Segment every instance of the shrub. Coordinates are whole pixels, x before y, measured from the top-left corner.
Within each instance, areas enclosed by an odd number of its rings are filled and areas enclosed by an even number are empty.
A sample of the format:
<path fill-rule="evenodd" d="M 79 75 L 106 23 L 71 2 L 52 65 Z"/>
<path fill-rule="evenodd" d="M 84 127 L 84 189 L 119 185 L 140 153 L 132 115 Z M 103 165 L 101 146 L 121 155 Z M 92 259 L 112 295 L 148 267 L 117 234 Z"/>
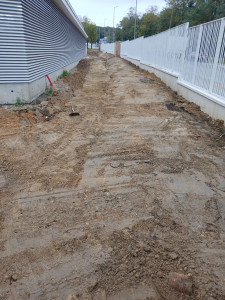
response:
<path fill-rule="evenodd" d="M 70 75 L 70 73 L 66 70 L 64 70 L 60 76 L 59 75 L 57 79 L 61 79 L 62 78 Z"/>
<path fill-rule="evenodd" d="M 24 101 L 21 100 L 20 97 L 17 97 L 16 102 L 16 104 L 14 105 L 19 106 L 23 106 L 25 104 Z"/>
<path fill-rule="evenodd" d="M 51 87 L 46 91 L 46 95 L 51 96 L 53 93 L 53 88 Z"/>

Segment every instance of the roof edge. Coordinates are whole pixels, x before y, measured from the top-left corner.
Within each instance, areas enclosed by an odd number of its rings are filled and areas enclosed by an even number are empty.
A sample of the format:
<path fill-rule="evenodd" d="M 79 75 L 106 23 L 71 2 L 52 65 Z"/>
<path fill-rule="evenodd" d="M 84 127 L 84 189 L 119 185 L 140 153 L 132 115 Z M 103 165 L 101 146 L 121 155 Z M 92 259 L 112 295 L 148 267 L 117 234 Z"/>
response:
<path fill-rule="evenodd" d="M 83 27 L 83 26 L 76 13 L 69 1 L 70 0 L 52 0 L 52 2 L 56 4 L 56 5 L 64 14 L 75 26 L 86 39 L 88 38 L 88 37 Z"/>

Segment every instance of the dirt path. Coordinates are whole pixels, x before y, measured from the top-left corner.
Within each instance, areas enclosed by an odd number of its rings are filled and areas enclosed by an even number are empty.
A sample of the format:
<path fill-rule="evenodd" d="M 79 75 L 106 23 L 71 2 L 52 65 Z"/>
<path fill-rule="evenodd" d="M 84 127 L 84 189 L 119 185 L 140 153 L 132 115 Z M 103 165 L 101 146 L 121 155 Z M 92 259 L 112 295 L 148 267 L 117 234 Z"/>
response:
<path fill-rule="evenodd" d="M 128 300 L 167 299 L 225 299 L 225 162 L 224 141 L 216 130 L 208 126 L 206 122 L 187 112 L 189 105 L 175 95 L 155 77 L 139 70 L 119 58 L 93 52 L 83 70 L 87 74 L 83 87 L 78 78 L 79 72 L 60 81 L 57 86 L 61 88 L 57 96 L 48 99 L 60 106 L 59 112 L 48 122 L 36 117 L 34 111 L 20 112 L 0 110 L 1 123 L 0 130 L 0 157 L 1 161 L 0 176 L 0 299 L 59 299 Z M 189 297 L 178 293 L 168 285 L 168 274 L 172 271 L 192 275 L 195 287 L 193 295 Z M 77 117 L 70 117 L 68 104 L 70 100 L 81 114 Z"/>

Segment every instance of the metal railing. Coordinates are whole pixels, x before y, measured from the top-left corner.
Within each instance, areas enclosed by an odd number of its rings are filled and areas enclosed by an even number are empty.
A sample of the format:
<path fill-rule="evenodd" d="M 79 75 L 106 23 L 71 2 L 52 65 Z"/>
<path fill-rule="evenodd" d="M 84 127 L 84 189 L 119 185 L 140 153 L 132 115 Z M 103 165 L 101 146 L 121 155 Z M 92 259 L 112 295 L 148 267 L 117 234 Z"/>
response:
<path fill-rule="evenodd" d="M 121 43 L 121 57 L 137 60 L 142 64 L 148 65 L 175 75 L 179 78 L 179 82 L 182 82 L 203 92 L 218 97 L 225 105 L 225 18 L 224 18 L 190 28 L 188 23 L 181 25 L 147 38 L 142 37 L 131 41 L 126 41 Z M 107 52 L 114 53 L 114 44 L 105 44 L 101 46 L 103 52 Z"/>
<path fill-rule="evenodd" d="M 141 37 L 131 41 L 126 41 L 121 43 L 121 56 L 127 56 L 133 59 L 139 60 L 142 63 L 160 68 L 176 74 L 180 73 L 181 63 L 183 61 L 185 50 L 185 46 L 187 42 L 188 28 L 188 23 L 187 23 L 147 38 Z M 102 52 L 108 52 L 113 53 L 114 48 L 113 44 L 102 44 Z"/>
<path fill-rule="evenodd" d="M 159 68 L 178 75 L 180 73 L 181 67 L 184 57 L 185 50 L 185 46 L 187 42 L 188 28 L 188 23 L 178 26 L 166 31 L 148 38 L 144 39 L 144 44 L 141 48 L 142 50 L 141 61 L 146 64 L 149 64 L 157 68 Z"/>
<path fill-rule="evenodd" d="M 217 96 L 225 98 L 225 18 L 194 27 L 188 29 L 188 41 L 186 47 L 184 62 L 181 74 L 180 75 L 180 80 Z"/>

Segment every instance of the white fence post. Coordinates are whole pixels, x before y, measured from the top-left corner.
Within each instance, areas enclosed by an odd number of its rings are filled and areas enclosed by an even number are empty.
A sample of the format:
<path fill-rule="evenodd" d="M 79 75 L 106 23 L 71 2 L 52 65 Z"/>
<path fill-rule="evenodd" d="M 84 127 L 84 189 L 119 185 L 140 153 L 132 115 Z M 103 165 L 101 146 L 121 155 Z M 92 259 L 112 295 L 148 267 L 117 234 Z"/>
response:
<path fill-rule="evenodd" d="M 186 50 L 188 42 L 188 34 L 189 26 L 189 22 L 187 22 L 186 25 L 185 31 L 185 35 L 186 39 L 185 44 L 183 50 L 184 48 L 182 55 L 181 65 L 180 69 L 179 76 L 180 77 L 183 71 L 185 58 Z"/>
<path fill-rule="evenodd" d="M 194 84 L 196 73 L 198 60 L 199 56 L 199 52 L 201 43 L 203 28 L 203 25 L 200 25 L 199 28 L 199 33 L 197 45 L 196 50 L 195 59 L 193 72 L 192 79 L 192 84 Z"/>
<path fill-rule="evenodd" d="M 212 92 L 215 80 L 219 57 L 222 43 L 224 31 L 225 29 L 225 19 L 222 19 L 221 22 L 220 29 L 218 37 L 217 46 L 214 61 L 212 73 L 210 82 L 209 91 Z"/>

